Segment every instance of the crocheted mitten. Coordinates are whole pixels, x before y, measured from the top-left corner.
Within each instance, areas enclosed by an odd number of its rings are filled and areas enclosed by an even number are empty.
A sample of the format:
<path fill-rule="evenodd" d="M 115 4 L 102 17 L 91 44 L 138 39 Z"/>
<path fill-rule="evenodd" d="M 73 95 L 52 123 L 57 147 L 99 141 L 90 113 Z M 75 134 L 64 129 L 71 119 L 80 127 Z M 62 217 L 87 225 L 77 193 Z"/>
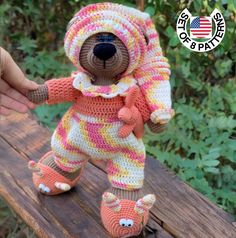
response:
<path fill-rule="evenodd" d="M 28 167 L 33 173 L 33 181 L 36 188 L 36 189 L 42 193 L 49 195 L 56 195 L 65 192 L 69 190 L 76 185 L 82 173 L 83 167 L 74 172 L 68 172 L 64 171 L 57 166 L 54 160 L 54 156 L 52 151 L 50 151 L 41 158 L 38 163 L 29 160 Z"/>
<path fill-rule="evenodd" d="M 120 238 L 136 236 L 140 234 L 142 230 L 147 224 L 149 215 L 149 211 L 155 202 L 155 195 L 151 194 L 144 196 L 140 196 L 142 190 L 128 191 L 117 189 L 111 189 L 112 193 L 110 192 L 105 192 L 102 197 L 101 211 L 101 215 L 102 221 L 105 227 L 110 234 L 114 237 Z"/>
<path fill-rule="evenodd" d="M 28 99 L 32 102 L 37 104 L 44 103 L 48 98 L 48 89 L 46 85 L 40 85 L 38 89 L 33 91 L 28 92 L 26 96 L 27 96 Z"/>
<path fill-rule="evenodd" d="M 150 119 L 147 123 L 148 128 L 152 131 L 150 132 L 157 133 L 161 133 L 166 129 L 168 124 L 166 123 L 167 124 L 162 124 L 156 123 L 158 124 L 153 123 Z"/>

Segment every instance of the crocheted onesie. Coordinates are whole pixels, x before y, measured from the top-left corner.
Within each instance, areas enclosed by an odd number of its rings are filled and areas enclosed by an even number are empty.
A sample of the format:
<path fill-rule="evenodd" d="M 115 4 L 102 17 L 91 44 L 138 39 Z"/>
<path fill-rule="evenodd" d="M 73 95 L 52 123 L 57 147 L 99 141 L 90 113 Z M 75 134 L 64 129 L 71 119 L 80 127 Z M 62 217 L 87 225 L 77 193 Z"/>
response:
<path fill-rule="evenodd" d="M 82 166 L 91 158 L 100 160 L 102 159 L 107 160 L 107 172 L 109 180 L 113 187 L 124 189 L 136 189 L 142 187 L 144 176 L 145 148 L 142 139 L 137 139 L 133 132 L 125 138 L 119 138 L 118 133 L 119 129 L 124 125 L 118 118 L 118 112 L 124 105 L 124 101 L 125 97 L 118 95 L 126 92 L 136 81 L 128 77 L 122 79 L 116 86 L 112 88 L 108 86 L 95 86 L 91 84 L 88 87 L 89 78 L 84 78 L 78 83 L 78 77 L 71 77 L 58 80 L 51 80 L 46 82 L 49 93 L 48 103 L 51 104 L 69 101 L 74 102 L 74 104 L 63 117 L 53 134 L 51 142 L 52 150 L 56 157 L 55 161 L 59 167 L 65 171 L 71 172 L 75 171 Z M 150 116 L 149 110 L 141 93 L 140 92 L 136 105 L 141 112 L 144 122 L 148 120 Z M 80 89 L 75 89 L 76 84 L 80 85 Z M 110 98 L 103 98 L 109 95 L 113 96 Z"/>
<path fill-rule="evenodd" d="M 167 60 L 162 53 L 157 32 L 148 14 L 121 5 L 109 3 L 99 3 L 90 5 L 80 10 L 70 22 L 65 38 L 65 51 L 68 57 L 79 70 L 69 78 L 50 80 L 46 82 L 48 89 L 48 104 L 70 101 L 75 103 L 63 117 L 53 135 L 51 143 L 52 149 L 56 157 L 55 161 L 59 167 L 65 171 L 72 172 L 84 165 L 89 158 L 96 159 L 104 159 L 108 161 L 107 170 L 109 179 L 113 187 L 130 190 L 142 187 L 144 176 L 145 150 L 142 139 L 137 139 L 133 132 L 124 138 L 118 136 L 119 128 L 124 124 L 118 117 L 118 112 L 124 105 L 124 99 L 135 84 L 140 88 L 139 98 L 136 102 L 136 106 L 142 115 L 143 123 L 151 119 L 153 123 L 158 123 L 165 119 L 169 120 L 172 115 L 169 78 L 170 72 Z M 90 36 L 103 32 L 110 32 L 119 38 L 127 48 L 129 55 L 129 66 L 122 76 L 118 83 L 108 86 L 97 86 L 92 84 L 91 79 L 79 62 L 79 56 L 82 45 Z M 145 31 L 148 38 L 148 46 L 142 31 Z"/>

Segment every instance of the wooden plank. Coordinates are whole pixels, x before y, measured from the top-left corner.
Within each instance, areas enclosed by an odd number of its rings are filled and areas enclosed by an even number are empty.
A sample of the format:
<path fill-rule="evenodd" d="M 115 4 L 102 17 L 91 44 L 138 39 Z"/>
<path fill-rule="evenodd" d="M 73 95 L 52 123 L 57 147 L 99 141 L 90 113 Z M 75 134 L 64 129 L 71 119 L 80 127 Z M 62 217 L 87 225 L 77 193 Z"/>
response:
<path fill-rule="evenodd" d="M 38 160 L 46 151 L 50 150 L 50 134 L 47 129 L 41 127 L 31 115 L 14 114 L 6 118 L 2 118 L 0 122 L 0 165 L 6 172 L 0 174 L 0 193 L 11 206 L 23 219 L 30 226 L 34 229 L 39 237 L 109 237 L 101 224 L 99 210 L 101 195 L 109 186 L 105 173 L 100 169 L 89 163 L 87 164 L 80 182 L 76 188 L 66 194 L 50 197 L 37 193 L 32 183 L 31 172 L 27 170 L 27 164 L 28 159 Z M 172 236 L 165 231 L 158 223 L 155 217 L 151 222 L 151 226 L 158 231 L 158 237 L 163 238 L 171 238 Z M 151 233 L 147 237 L 155 237 Z M 11 195 L 16 191 L 16 196 Z"/>
<path fill-rule="evenodd" d="M 184 237 L 188 238 L 195 237 L 203 238 L 214 237 L 219 237 L 232 238 L 236 237 L 236 230 L 234 224 L 234 218 L 229 214 L 218 207 L 201 194 L 199 193 L 183 182 L 173 173 L 169 171 L 166 167 L 149 157 L 147 159 L 145 171 L 146 177 L 144 189 L 146 193 L 152 192 L 156 194 L 157 198 L 157 201 L 151 211 L 154 220 L 156 218 L 158 223 L 162 225 L 163 228 L 175 237 Z M 105 164 L 93 161 L 94 165 L 98 167 L 102 170 L 105 170 Z"/>
<path fill-rule="evenodd" d="M 99 213 L 99 206 L 102 193 L 109 185 L 103 182 L 105 174 L 101 171 L 88 164 L 87 168 L 81 180 L 81 185 L 71 191 L 60 196 L 46 196 L 36 192 L 31 179 L 31 172 L 26 169 L 27 168 L 26 161 L 17 153 L 4 141 L 0 137 L 0 164 L 3 172 L 0 175 L 0 193 L 4 198 L 23 219 L 29 225 L 35 230 L 37 235 L 41 237 L 109 237 L 101 224 Z M 94 186 L 97 183 L 99 187 Z"/>
<path fill-rule="evenodd" d="M 0 116 L 0 134 L 3 139 L 7 141 L 16 150 L 21 154 L 28 160 L 29 158 L 35 160 L 41 157 L 45 152 L 50 150 L 50 140 L 51 134 L 49 130 L 39 125 L 34 116 L 30 114 L 24 114 L 14 113 L 7 117 Z"/>
<path fill-rule="evenodd" d="M 146 176 L 144 189 L 146 193 L 153 192 L 157 197 L 157 201 L 151 211 L 154 220 L 156 218 L 158 223 L 162 225 L 163 228 L 175 237 L 184 237 L 189 238 L 193 237 L 206 238 L 210 237 L 235 238 L 236 236 L 236 230 L 234 224 L 234 218 L 229 214 L 218 207 L 205 197 L 180 180 L 176 175 L 158 162 L 147 156 L 146 168 L 145 169 Z M 98 163 L 93 161 L 94 165 L 105 171 L 105 167 L 104 163 Z"/>
<path fill-rule="evenodd" d="M 159 162 L 149 158 L 147 160 L 145 188 L 146 192 L 154 192 L 158 197 L 157 202 L 152 210 L 152 215 L 153 221 L 160 224 L 170 233 L 177 237 L 228 237 L 226 238 L 235 237 L 236 231 L 235 227 L 232 224 L 234 218 L 213 204 L 203 196 L 178 179 L 174 174 L 169 172 L 165 167 L 161 166 Z M 10 141 L 14 144 L 16 150 L 28 157 L 33 158 L 36 156 L 40 157 L 45 151 L 49 150 L 49 140 L 47 137 L 50 135 L 46 129 L 40 129 L 36 122 L 27 116 L 13 116 L 4 121 L 4 128 L 0 130 L 0 134 L 5 140 Z M 102 171 L 104 170 L 104 166 L 100 164 L 95 165 Z M 39 145 L 33 138 L 36 134 L 39 141 L 40 141 Z M 32 141 L 33 145 L 33 149 L 27 145 Z M 19 127 L 18 123 L 22 124 Z"/>
<path fill-rule="evenodd" d="M 153 189 L 158 196 L 157 202 L 152 210 L 153 213 L 157 215 L 159 219 L 163 222 L 163 227 L 172 234 L 177 237 L 186 237 L 190 238 L 194 237 L 205 238 L 213 237 L 226 238 L 231 238 L 236 237 L 236 230 L 232 223 L 233 221 L 233 217 L 212 203 L 202 195 L 184 183 L 178 178 L 153 160 L 148 157 L 146 174 L 148 174 L 146 184 L 149 190 Z"/>

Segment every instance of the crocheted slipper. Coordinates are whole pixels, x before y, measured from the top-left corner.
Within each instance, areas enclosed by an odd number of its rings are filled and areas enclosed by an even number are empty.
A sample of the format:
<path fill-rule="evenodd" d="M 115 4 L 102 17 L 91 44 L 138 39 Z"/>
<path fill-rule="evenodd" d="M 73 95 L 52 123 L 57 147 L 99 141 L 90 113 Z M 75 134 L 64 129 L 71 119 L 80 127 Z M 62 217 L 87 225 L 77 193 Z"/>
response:
<path fill-rule="evenodd" d="M 77 177 L 73 180 L 72 181 L 62 175 L 47 165 L 43 164 L 42 162 L 50 156 L 52 156 L 53 152 L 51 151 L 47 153 L 38 161 L 38 163 L 32 160 L 28 162 L 28 167 L 32 172 L 33 170 L 33 182 L 37 190 L 41 192 L 42 193 L 49 195 L 55 195 L 68 191 L 77 184 L 78 180 L 79 180 L 82 173 L 83 168 L 81 168 L 79 173 Z"/>
<path fill-rule="evenodd" d="M 145 196 L 137 201 L 130 200 L 126 199 L 120 199 L 113 194 L 105 191 L 102 198 L 101 211 L 101 218 L 103 223 L 105 227 L 112 237 L 123 238 L 127 237 L 138 236 L 146 225 L 148 221 L 149 211 L 155 202 L 155 195 L 151 194 Z"/>

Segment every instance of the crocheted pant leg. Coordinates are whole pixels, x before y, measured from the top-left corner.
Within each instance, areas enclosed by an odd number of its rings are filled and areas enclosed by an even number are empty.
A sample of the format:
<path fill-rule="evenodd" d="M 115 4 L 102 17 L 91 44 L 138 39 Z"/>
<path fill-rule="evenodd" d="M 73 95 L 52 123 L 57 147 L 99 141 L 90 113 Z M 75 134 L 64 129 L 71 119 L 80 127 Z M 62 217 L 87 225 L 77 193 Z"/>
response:
<path fill-rule="evenodd" d="M 69 172 L 73 172 L 77 170 L 83 166 L 88 160 L 88 156 L 82 152 L 78 144 L 74 143 L 76 142 L 76 137 L 77 137 L 81 136 L 78 130 L 78 126 L 77 122 L 74 121 L 73 116 L 73 111 L 71 108 L 64 116 L 54 132 L 54 133 L 51 140 L 51 146 L 55 156 L 55 161 L 58 166 L 59 167 L 63 170 Z"/>
<path fill-rule="evenodd" d="M 108 178 L 112 186 L 113 187 L 122 189 L 127 190 L 132 190 L 141 188 L 143 186 L 144 176 L 145 156 L 146 158 L 145 148 L 142 140 L 140 138 L 139 140 L 132 134 L 126 138 L 128 139 L 117 139 L 120 143 L 119 148 L 119 152 L 115 154 L 113 158 L 108 161 L 107 168 Z"/>

